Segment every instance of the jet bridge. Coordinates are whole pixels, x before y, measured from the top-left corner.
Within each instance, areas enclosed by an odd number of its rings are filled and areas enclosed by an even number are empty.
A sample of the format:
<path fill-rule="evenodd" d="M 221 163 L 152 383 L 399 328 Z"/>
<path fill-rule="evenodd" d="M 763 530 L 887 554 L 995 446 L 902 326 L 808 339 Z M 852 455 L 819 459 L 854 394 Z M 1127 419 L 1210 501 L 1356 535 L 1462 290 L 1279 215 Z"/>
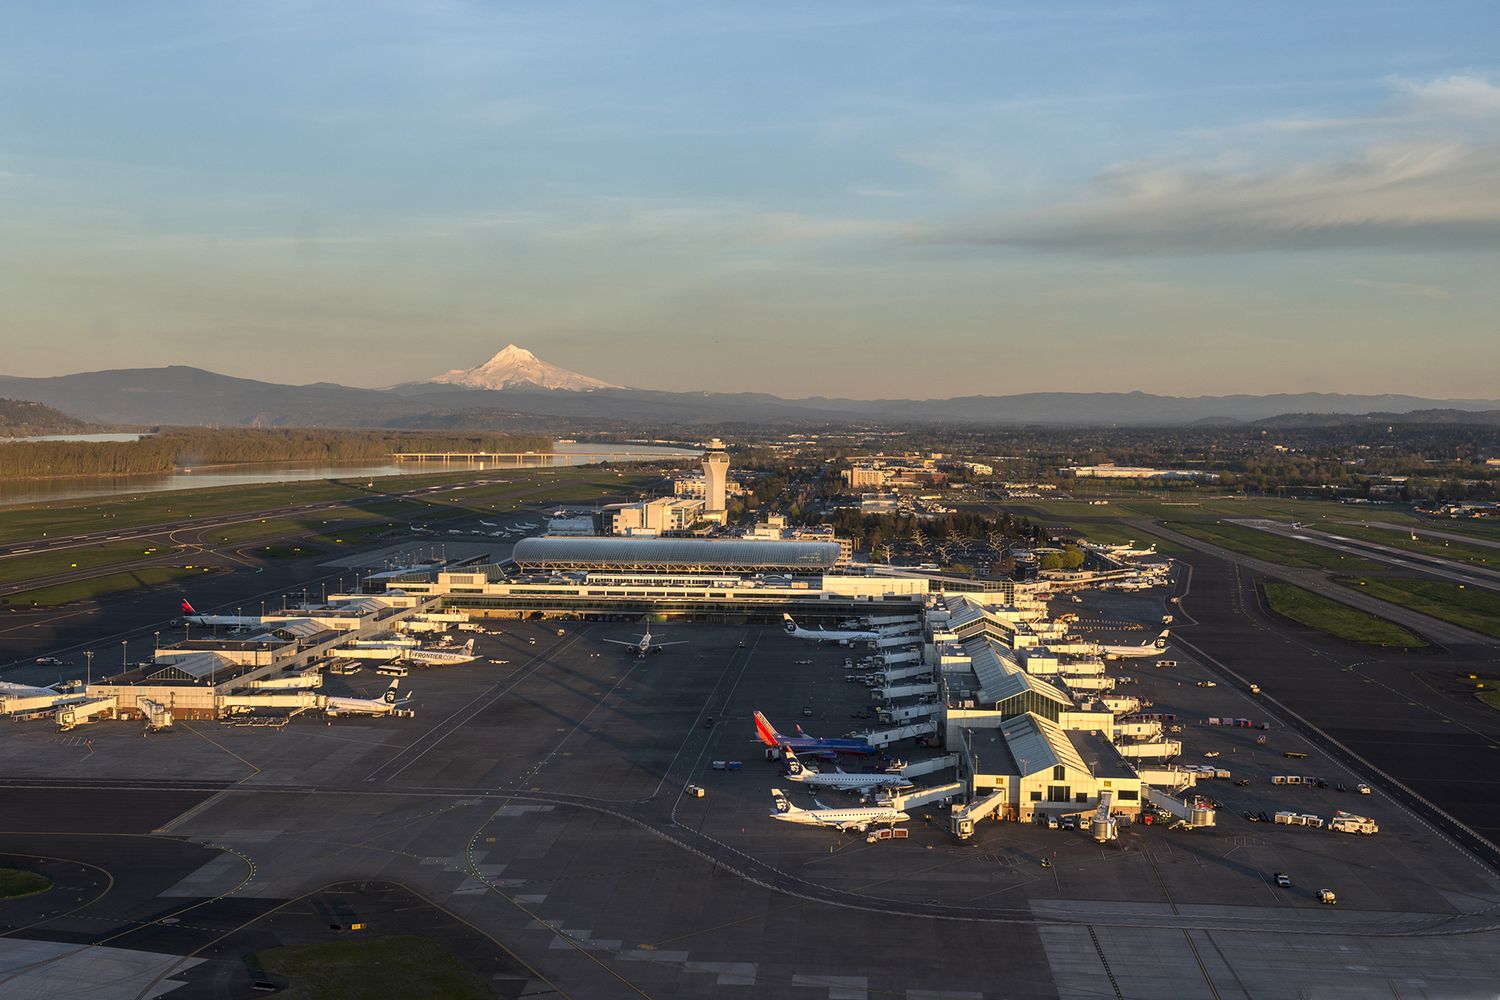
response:
<path fill-rule="evenodd" d="M 1190 803 L 1172 796 L 1160 790 L 1148 786 L 1145 788 L 1147 799 L 1150 803 L 1194 827 L 1205 827 L 1214 826 L 1216 821 L 1215 810 L 1209 807 Z"/>
<path fill-rule="evenodd" d="M 60 707 L 55 712 L 54 719 L 60 731 L 68 731 L 79 725 L 93 721 L 98 716 L 114 712 L 117 706 L 117 698 L 110 696 L 89 699 Z"/>
<path fill-rule="evenodd" d="M 876 649 L 884 651 L 889 650 L 893 651 L 902 650 L 909 647 L 920 646 L 922 637 L 918 634 L 882 637 L 874 641 Z"/>
<path fill-rule="evenodd" d="M 897 772 L 904 778 L 910 778 L 943 770 L 952 767 L 956 767 L 958 758 L 957 754 L 949 754 L 925 760 L 909 763 Z"/>
<path fill-rule="evenodd" d="M 281 709 L 306 710 L 320 707 L 326 699 L 325 695 L 309 690 L 293 690 L 256 693 L 238 693 L 221 696 L 216 699 L 219 716 L 250 713 L 265 709 Z"/>
<path fill-rule="evenodd" d="M 954 835 L 960 839 L 968 839 L 973 835 L 975 826 L 980 820 L 990 817 L 1007 804 L 1007 790 L 1001 787 L 960 807 L 955 807 L 950 817 L 951 829 Z"/>
<path fill-rule="evenodd" d="M 1100 793 L 1099 803 L 1094 815 L 1092 827 L 1095 841 L 1102 844 L 1118 838 L 1117 821 L 1111 816 L 1111 811 L 1113 796 L 1113 790 L 1105 790 Z"/>
<path fill-rule="evenodd" d="M 889 702 L 904 698 L 937 696 L 938 692 L 938 684 L 929 682 L 918 684 L 895 685 L 873 688 L 872 695 L 877 699 L 883 702 Z"/>
<path fill-rule="evenodd" d="M 148 731 L 155 732 L 171 727 L 175 721 L 169 707 L 153 700 L 145 698 L 140 698 L 137 705 L 144 713 Z"/>
<path fill-rule="evenodd" d="M 937 802 L 949 801 L 964 794 L 965 786 L 964 782 L 954 782 L 917 790 L 910 793 L 892 796 L 889 801 L 894 808 L 904 811 Z"/>
<path fill-rule="evenodd" d="M 883 706 L 877 710 L 877 718 L 883 723 L 888 724 L 910 722 L 921 719 L 928 719 L 939 714 L 943 707 L 935 702 L 901 706 Z"/>
<path fill-rule="evenodd" d="M 1116 745 L 1122 757 L 1128 760 L 1155 760 L 1170 759 L 1180 756 L 1183 744 L 1178 740 L 1160 740 L 1143 742 L 1121 742 Z"/>
<path fill-rule="evenodd" d="M 880 684 L 887 684 L 915 677 L 931 676 L 932 668 L 926 664 L 916 663 L 910 666 L 891 667 L 887 666 L 876 671 L 873 675 Z"/>
<path fill-rule="evenodd" d="M 937 731 L 936 721 L 929 720 L 912 724 L 901 725 L 886 729 L 869 731 L 852 735 L 862 738 L 872 746 L 878 748 L 887 746 L 900 740 L 935 735 Z"/>

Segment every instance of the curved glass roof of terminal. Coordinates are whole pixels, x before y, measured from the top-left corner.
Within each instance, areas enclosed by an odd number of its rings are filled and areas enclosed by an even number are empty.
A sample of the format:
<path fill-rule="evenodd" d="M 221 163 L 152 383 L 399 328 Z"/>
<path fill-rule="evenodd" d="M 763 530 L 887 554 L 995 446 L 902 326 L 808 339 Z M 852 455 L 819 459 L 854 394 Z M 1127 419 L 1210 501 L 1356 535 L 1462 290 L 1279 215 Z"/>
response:
<path fill-rule="evenodd" d="M 580 568 L 624 567 L 629 568 L 669 568 L 720 567 L 741 570 L 768 569 L 791 569 L 821 572 L 831 569 L 839 558 L 839 545 L 830 542 L 796 541 L 713 540 L 694 538 L 621 537 L 541 537 L 522 539 L 513 548 L 513 560 L 522 565 Z"/>

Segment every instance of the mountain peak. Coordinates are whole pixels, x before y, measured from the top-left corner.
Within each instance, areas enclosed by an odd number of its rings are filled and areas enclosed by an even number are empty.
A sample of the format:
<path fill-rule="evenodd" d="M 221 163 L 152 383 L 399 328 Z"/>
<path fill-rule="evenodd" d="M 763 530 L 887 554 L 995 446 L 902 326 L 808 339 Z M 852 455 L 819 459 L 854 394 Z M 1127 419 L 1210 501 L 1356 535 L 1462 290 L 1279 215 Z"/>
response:
<path fill-rule="evenodd" d="M 551 390 L 586 391 L 605 388 L 619 388 L 604 381 L 580 374 L 540 360 L 530 350 L 511 343 L 481 365 L 470 369 L 454 369 L 426 381 L 434 383 L 454 384 L 477 389 L 498 390 L 521 387 L 533 387 Z"/>

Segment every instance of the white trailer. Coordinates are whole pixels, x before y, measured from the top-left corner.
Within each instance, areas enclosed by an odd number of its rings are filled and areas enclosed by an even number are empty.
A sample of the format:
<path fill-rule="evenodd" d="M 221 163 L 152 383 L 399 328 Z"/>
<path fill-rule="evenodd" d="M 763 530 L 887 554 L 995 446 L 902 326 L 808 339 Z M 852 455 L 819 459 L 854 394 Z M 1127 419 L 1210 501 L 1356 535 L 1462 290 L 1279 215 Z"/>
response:
<path fill-rule="evenodd" d="M 1379 826 L 1373 819 L 1337 810 L 1333 818 L 1329 820 L 1327 826 L 1331 831 L 1365 835 L 1373 835 L 1379 832 Z"/>

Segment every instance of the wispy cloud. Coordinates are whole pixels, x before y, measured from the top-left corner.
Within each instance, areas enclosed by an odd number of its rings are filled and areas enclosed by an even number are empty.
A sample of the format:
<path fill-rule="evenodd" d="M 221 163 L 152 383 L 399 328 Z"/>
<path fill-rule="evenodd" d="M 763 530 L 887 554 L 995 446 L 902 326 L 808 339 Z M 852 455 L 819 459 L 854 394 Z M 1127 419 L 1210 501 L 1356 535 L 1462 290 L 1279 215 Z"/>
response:
<path fill-rule="evenodd" d="M 932 228 L 921 237 L 932 242 L 1004 245 L 1036 249 L 1114 255 L 1147 254 L 1192 254 L 1337 247 L 1431 251 L 1493 249 L 1500 245 L 1500 148 L 1413 144 L 1381 147 L 1351 161 L 1298 166 L 1259 173 L 1214 172 L 1154 167 L 1123 167 L 1103 175 L 1088 199 L 1025 216 Z"/>
<path fill-rule="evenodd" d="M 1359 278 L 1351 278 L 1348 283 L 1357 287 L 1402 297 L 1436 300 L 1446 300 L 1452 297 L 1444 287 L 1433 284 L 1397 281 L 1389 281 Z"/>

